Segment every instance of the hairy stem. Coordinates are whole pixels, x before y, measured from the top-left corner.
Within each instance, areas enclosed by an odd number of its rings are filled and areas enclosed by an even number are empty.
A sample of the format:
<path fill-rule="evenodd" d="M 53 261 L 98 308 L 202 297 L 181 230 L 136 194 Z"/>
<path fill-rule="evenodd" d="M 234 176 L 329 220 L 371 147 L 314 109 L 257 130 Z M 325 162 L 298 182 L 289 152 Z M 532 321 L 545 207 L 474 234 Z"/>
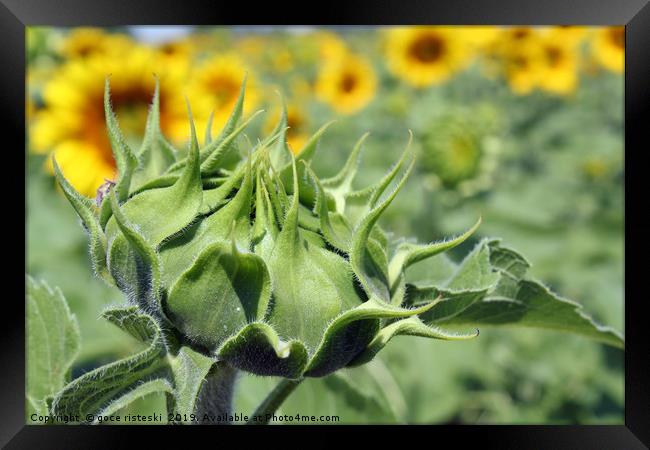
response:
<path fill-rule="evenodd" d="M 304 378 L 296 380 L 283 379 L 278 384 L 268 395 L 253 413 L 247 424 L 258 425 L 263 425 L 268 424 L 273 415 L 284 401 L 295 389 L 303 380 Z"/>
<path fill-rule="evenodd" d="M 204 384 L 202 385 L 196 410 L 196 414 L 200 419 L 205 413 L 215 417 L 219 416 L 226 417 L 232 413 L 232 402 L 234 387 L 237 375 L 237 370 L 225 364 L 217 364 L 212 370 L 206 378 Z M 221 421 L 217 423 L 230 423 L 227 421 Z"/>

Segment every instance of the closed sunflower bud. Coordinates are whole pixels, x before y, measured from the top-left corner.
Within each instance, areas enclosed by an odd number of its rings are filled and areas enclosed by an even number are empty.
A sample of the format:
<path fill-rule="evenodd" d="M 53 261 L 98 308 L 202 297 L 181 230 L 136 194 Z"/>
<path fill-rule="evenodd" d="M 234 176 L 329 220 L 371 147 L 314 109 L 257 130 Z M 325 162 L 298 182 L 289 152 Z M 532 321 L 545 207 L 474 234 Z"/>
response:
<path fill-rule="evenodd" d="M 472 195 L 489 188 L 493 183 L 493 179 L 497 168 L 501 144 L 498 135 L 498 121 L 494 110 L 486 105 L 480 105 L 471 109 L 461 108 L 436 114 L 426 125 L 421 143 L 422 159 L 422 168 L 429 176 L 433 185 L 457 192 L 464 196 Z"/>
<path fill-rule="evenodd" d="M 444 339 L 473 338 L 477 333 L 456 334 L 426 325 L 417 317 L 435 306 L 434 298 L 410 308 L 404 304 L 406 288 L 403 271 L 409 265 L 458 245 L 470 236 L 478 225 L 456 239 L 423 246 L 403 243 L 388 262 L 388 238 L 376 222 L 402 187 L 414 165 L 408 147 L 392 170 L 375 185 L 361 190 L 351 189 L 364 136 L 355 147 L 339 175 L 321 180 L 309 166 L 325 125 L 294 156 L 286 144 L 286 109 L 274 131 L 243 156 L 237 139 L 255 115 L 242 122 L 243 88 L 232 114 L 218 137 L 208 135 L 200 148 L 190 114 L 191 139 L 188 153 L 177 152 L 162 136 L 159 125 L 158 88 L 155 93 L 142 145 L 137 153 L 131 150 L 121 135 L 111 107 L 108 81 L 105 93 L 106 120 L 120 177 L 98 196 L 99 205 L 75 192 L 54 163 L 57 179 L 82 220 L 90 238 L 90 252 L 96 273 L 124 293 L 129 302 L 159 321 L 169 347 L 185 345 L 237 368 L 257 374 L 297 379 L 306 376 L 324 376 L 343 367 L 368 362 L 394 335 L 409 334 Z M 359 220 L 351 220 L 347 207 L 353 203 L 362 213 Z M 240 161 L 233 169 L 233 156 Z"/>

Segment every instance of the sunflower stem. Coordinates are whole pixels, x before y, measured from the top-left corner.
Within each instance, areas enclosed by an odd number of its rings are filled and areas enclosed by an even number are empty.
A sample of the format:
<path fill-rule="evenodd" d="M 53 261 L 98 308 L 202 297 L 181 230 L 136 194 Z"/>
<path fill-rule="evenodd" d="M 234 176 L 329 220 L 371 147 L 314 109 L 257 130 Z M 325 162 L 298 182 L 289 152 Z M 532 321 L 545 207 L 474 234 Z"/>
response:
<path fill-rule="evenodd" d="M 273 415 L 290 394 L 295 390 L 298 385 L 302 382 L 304 378 L 296 380 L 284 379 L 283 378 L 256 409 L 246 424 L 253 425 L 265 425 L 269 423 Z"/>
<path fill-rule="evenodd" d="M 197 406 L 196 413 L 197 417 L 202 417 L 207 414 L 216 417 L 228 417 L 232 412 L 232 402 L 234 386 L 237 376 L 237 370 L 225 364 L 217 364 L 206 378 L 201 390 Z M 221 423 L 231 423 L 225 421 Z"/>

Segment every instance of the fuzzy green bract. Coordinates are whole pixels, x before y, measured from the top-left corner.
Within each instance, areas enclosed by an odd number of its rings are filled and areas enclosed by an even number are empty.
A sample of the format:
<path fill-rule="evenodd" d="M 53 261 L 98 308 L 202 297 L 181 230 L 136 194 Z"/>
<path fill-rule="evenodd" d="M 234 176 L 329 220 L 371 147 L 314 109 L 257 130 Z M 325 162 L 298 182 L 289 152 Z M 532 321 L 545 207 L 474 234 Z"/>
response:
<path fill-rule="evenodd" d="M 410 283 L 408 276 L 410 266 L 426 263 L 471 238 L 481 220 L 456 237 L 423 245 L 392 237 L 380 227 L 381 216 L 396 198 L 416 163 L 409 146 L 386 176 L 368 188 L 352 188 L 365 135 L 354 148 L 340 173 L 323 180 L 309 167 L 326 125 L 294 156 L 286 145 L 286 113 L 273 132 L 251 148 L 242 147 L 240 137 L 250 120 L 242 120 L 243 86 L 237 105 L 220 135 L 200 145 L 190 116 L 188 152 L 172 149 L 160 132 L 156 91 L 142 146 L 136 153 L 126 145 L 110 107 L 109 89 L 105 98 L 108 129 L 120 174 L 115 185 L 98 207 L 76 192 L 57 169 L 56 176 L 90 236 L 92 260 L 97 274 L 123 291 L 128 305 L 105 313 L 105 317 L 142 341 L 147 349 L 129 358 L 95 370 L 73 381 L 54 398 L 53 410 L 58 413 L 111 411 L 139 393 L 166 392 L 172 411 L 194 411 L 201 381 L 220 363 L 255 374 L 296 379 L 325 376 L 345 367 L 367 363 L 396 335 L 414 335 L 436 339 L 459 340 L 477 337 L 476 326 L 513 324 L 576 332 L 615 346 L 622 346 L 622 338 L 612 330 L 595 324 L 575 303 L 560 298 L 538 282 L 525 278 L 528 261 L 495 240 L 481 240 L 446 282 Z M 239 159 L 239 165 L 223 163 Z"/>

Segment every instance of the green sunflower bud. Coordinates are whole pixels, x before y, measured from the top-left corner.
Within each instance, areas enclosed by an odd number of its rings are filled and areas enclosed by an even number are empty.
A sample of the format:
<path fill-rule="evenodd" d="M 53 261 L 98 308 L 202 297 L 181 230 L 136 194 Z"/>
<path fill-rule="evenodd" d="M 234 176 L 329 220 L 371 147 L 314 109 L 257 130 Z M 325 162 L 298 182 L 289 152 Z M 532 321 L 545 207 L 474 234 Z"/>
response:
<path fill-rule="evenodd" d="M 450 339 L 472 337 L 477 333 L 456 334 L 429 327 L 416 318 L 434 305 L 433 299 L 413 307 L 403 307 L 404 284 L 400 277 L 401 266 L 388 263 L 388 240 L 376 221 L 398 193 L 414 166 L 408 148 L 393 169 L 376 185 L 357 192 L 351 189 L 362 141 L 358 143 L 342 171 L 332 179 L 320 180 L 309 165 L 326 125 L 294 156 L 286 144 L 286 111 L 274 131 L 243 156 L 237 139 L 251 119 L 242 121 L 243 89 L 229 120 L 218 137 L 199 145 L 190 112 L 190 144 L 186 154 L 171 148 L 160 131 L 156 90 L 141 149 L 135 153 L 124 140 L 110 106 L 110 94 L 107 82 L 105 100 L 108 129 L 120 177 L 98 191 L 98 207 L 74 191 L 55 164 L 56 176 L 91 237 L 91 254 L 97 274 L 120 289 L 131 304 L 157 321 L 169 340 L 254 374 L 288 377 L 322 376 L 354 363 L 386 325 L 410 317 L 409 330 L 435 338 Z M 363 216 L 353 223 L 346 214 L 346 203 L 361 204 Z M 233 170 L 224 166 L 235 156 L 240 160 Z M 469 237 L 469 233 L 447 245 L 451 247 Z"/>
<path fill-rule="evenodd" d="M 218 137 L 212 139 L 207 133 L 204 145 L 200 147 L 189 108 L 190 139 L 188 152 L 174 150 L 160 132 L 157 89 L 140 150 L 135 153 L 124 140 L 110 106 L 110 95 L 107 83 L 105 99 L 108 130 L 119 171 L 118 178 L 102 188 L 95 203 L 75 192 L 54 163 L 56 177 L 90 235 L 90 253 L 97 274 L 123 291 L 130 305 L 123 309 L 155 331 L 155 352 L 166 350 L 173 372 L 184 368 L 182 355 L 191 354 L 207 374 L 212 362 L 257 374 L 297 379 L 325 376 L 343 367 L 362 364 L 372 359 L 392 337 L 402 334 L 441 339 L 466 339 L 476 337 L 479 331 L 453 332 L 440 327 L 448 323 L 465 328 L 481 322 L 472 315 L 489 293 L 500 291 L 508 299 L 514 294 L 527 263 L 518 254 L 503 248 L 494 240 L 481 242 L 446 285 L 420 286 L 407 283 L 406 270 L 410 266 L 452 248 L 468 239 L 481 222 L 454 239 L 423 245 L 389 239 L 377 222 L 405 183 L 415 164 L 408 146 L 392 169 L 377 184 L 358 190 L 352 188 L 365 135 L 356 145 L 339 174 L 321 180 L 309 165 L 327 125 L 317 132 L 295 156 L 287 147 L 287 108 L 273 132 L 246 151 L 240 147 L 240 135 L 255 116 L 242 121 L 244 86 L 232 114 Z M 536 295 L 516 303 L 557 301 L 550 292 L 527 282 Z M 605 335 L 575 311 L 575 324 L 584 334 Z M 540 307 L 530 308 L 507 320 L 524 321 Z M 500 273 L 516 266 L 523 270 L 507 277 Z M 574 315 L 575 306 L 568 303 L 562 307 L 567 315 Z M 530 322 L 536 324 L 550 320 L 532 317 Z M 483 302 L 491 307 L 498 302 Z"/>

